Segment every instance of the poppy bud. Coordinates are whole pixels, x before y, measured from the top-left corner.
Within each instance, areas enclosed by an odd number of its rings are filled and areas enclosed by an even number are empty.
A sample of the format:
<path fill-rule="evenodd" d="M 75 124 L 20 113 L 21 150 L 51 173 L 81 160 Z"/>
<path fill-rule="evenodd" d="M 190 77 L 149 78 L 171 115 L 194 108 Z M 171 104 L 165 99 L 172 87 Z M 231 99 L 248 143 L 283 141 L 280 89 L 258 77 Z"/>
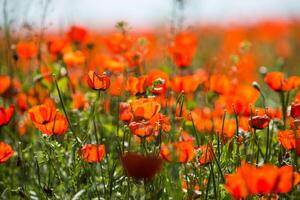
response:
<path fill-rule="evenodd" d="M 252 81 L 252 85 L 257 91 L 261 93 L 260 85 L 255 81 L 253 83 Z"/>
<path fill-rule="evenodd" d="M 265 116 L 256 116 L 252 117 L 252 122 L 251 119 L 250 119 L 249 123 L 253 122 L 252 123 L 252 126 L 253 128 L 258 129 L 263 129 L 267 127 L 269 125 L 270 119 L 267 115 L 263 115 Z"/>
<path fill-rule="evenodd" d="M 89 71 L 88 76 L 87 82 L 90 88 L 96 90 L 104 91 L 108 89 L 110 86 L 110 79 L 106 74 L 100 75 L 98 74 L 94 71 Z"/>

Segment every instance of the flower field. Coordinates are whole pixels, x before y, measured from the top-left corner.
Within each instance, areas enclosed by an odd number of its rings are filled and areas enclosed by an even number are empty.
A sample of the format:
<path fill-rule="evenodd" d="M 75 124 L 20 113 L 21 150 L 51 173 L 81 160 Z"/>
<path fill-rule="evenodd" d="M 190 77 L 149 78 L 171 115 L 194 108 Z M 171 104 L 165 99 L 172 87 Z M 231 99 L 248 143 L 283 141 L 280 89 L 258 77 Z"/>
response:
<path fill-rule="evenodd" d="M 300 22 L 296 20 L 277 20 L 273 19 L 249 25 L 234 25 L 226 26 L 206 25 L 172 29 L 167 27 L 145 30 L 135 29 L 125 22 L 118 22 L 112 30 L 93 30 L 76 23 L 63 32 L 46 30 L 39 32 L 30 27 L 24 27 L 22 33 L 11 31 L 9 26 L 2 27 L 0 35 L 0 106 L 0 199 L 213 199 L 299 199 L 300 193 L 300 98 Z"/>

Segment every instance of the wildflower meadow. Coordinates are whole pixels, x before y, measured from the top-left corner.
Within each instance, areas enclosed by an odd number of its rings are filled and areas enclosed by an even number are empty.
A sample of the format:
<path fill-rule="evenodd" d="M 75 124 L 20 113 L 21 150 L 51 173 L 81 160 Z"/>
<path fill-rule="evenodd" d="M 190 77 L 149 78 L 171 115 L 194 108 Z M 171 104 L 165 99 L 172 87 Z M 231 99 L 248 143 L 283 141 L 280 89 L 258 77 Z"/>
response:
<path fill-rule="evenodd" d="M 124 21 L 118 21 L 108 30 L 95 29 L 82 24 L 71 24 L 64 30 L 36 29 L 27 25 L 15 32 L 4 7 L 3 23 L 0 36 L 0 199 L 158 199 L 300 199 L 300 89 L 300 21 L 296 19 L 275 19 L 263 20 L 256 23 L 221 26 L 211 24 L 187 26 L 179 20 L 167 25 L 150 29 L 139 29 Z"/>

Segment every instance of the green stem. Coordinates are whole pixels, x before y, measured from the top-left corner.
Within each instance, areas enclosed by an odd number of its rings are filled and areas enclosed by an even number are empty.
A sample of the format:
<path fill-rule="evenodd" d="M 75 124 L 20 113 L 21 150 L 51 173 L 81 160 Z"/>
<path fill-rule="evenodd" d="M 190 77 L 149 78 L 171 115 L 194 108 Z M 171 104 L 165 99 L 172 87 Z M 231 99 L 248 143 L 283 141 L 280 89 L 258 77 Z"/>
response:
<path fill-rule="evenodd" d="M 60 90 L 58 85 L 57 80 L 54 74 L 53 76 L 54 80 L 56 87 L 56 88 L 58 92 L 59 97 L 63 110 L 63 111 L 68 123 L 71 130 L 74 133 L 75 137 L 75 138 L 78 144 L 81 144 L 81 142 L 79 138 L 77 137 L 76 133 L 73 128 L 72 123 L 71 125 L 70 120 L 67 114 L 65 106 L 63 100 Z"/>
<path fill-rule="evenodd" d="M 282 128 L 286 129 L 286 109 L 285 96 L 284 92 L 281 92 L 279 93 L 280 97 L 281 104 L 282 110 L 283 121 L 283 125 L 284 127 Z"/>
<path fill-rule="evenodd" d="M 238 167 L 240 163 L 239 148 L 239 127 L 238 116 L 234 107 L 233 108 L 235 116 L 236 126 L 236 166 Z"/>
<path fill-rule="evenodd" d="M 215 176 L 214 172 L 213 165 L 211 162 L 210 165 L 211 171 L 213 183 L 214 195 L 214 199 L 218 199 L 217 187 L 216 184 Z"/>
<path fill-rule="evenodd" d="M 270 138 L 269 140 L 270 134 L 270 129 L 268 124 L 267 131 L 267 136 L 266 141 L 267 139 L 266 143 L 267 141 L 266 147 L 265 158 L 265 162 L 268 162 L 268 158 L 269 152 L 268 154 L 269 150 L 269 145 L 270 141 L 269 143 Z"/>

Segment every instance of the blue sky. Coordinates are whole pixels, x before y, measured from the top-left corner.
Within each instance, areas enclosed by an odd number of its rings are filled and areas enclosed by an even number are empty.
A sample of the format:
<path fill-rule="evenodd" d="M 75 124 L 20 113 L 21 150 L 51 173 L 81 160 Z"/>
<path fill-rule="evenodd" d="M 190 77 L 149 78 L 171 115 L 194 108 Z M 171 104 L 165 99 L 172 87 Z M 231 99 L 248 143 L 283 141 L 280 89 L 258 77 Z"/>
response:
<path fill-rule="evenodd" d="M 157 24 L 166 23 L 170 20 L 173 0 L 50 0 L 48 14 L 46 20 L 53 27 L 65 27 L 71 24 L 83 24 L 92 28 L 111 27 L 118 21 L 123 20 L 129 22 L 132 27 L 141 27 L 153 26 Z M 185 18 L 185 24 L 188 25 L 195 23 L 204 23 L 211 22 L 225 24 L 230 22 L 246 23 L 276 17 L 286 18 L 300 16 L 300 0 L 186 0 L 186 5 L 184 14 Z M 8 0 L 9 14 L 15 19 L 15 23 L 27 22 L 30 24 L 37 26 L 40 21 L 42 13 L 42 9 L 43 3 L 47 0 Z M 2 11 L 2 2 L 0 8 Z M 0 22 L 2 23 L 2 16 Z"/>

